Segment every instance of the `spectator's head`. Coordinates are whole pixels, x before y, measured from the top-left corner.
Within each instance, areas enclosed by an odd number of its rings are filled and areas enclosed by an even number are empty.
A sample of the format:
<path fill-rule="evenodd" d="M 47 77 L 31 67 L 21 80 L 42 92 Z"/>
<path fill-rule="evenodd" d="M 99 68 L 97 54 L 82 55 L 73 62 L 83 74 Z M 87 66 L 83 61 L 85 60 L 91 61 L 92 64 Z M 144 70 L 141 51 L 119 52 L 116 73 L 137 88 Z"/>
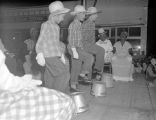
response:
<path fill-rule="evenodd" d="M 64 7 L 63 3 L 60 1 L 54 1 L 56 2 L 52 2 L 49 6 L 50 15 L 49 16 L 49 20 L 55 21 L 55 22 L 59 23 L 63 21 L 64 19 L 65 14 L 69 12 L 71 10 L 69 9 Z"/>
<path fill-rule="evenodd" d="M 128 35 L 129 34 L 125 31 L 123 31 L 122 33 L 121 31 L 120 38 L 122 39 L 126 39 Z"/>
<path fill-rule="evenodd" d="M 37 40 L 38 34 L 39 33 L 37 29 L 35 28 L 31 28 L 30 31 L 30 36 L 32 40 Z"/>
<path fill-rule="evenodd" d="M 106 31 L 102 28 L 99 28 L 98 31 L 99 35 L 97 36 L 101 39 L 99 40 L 105 41 L 107 37 Z"/>
<path fill-rule="evenodd" d="M 152 65 L 156 65 L 156 58 L 155 57 L 151 57 L 151 60 L 150 61 Z"/>
<path fill-rule="evenodd" d="M 84 6 L 80 5 L 76 5 L 74 9 L 75 10 L 71 12 L 71 15 L 75 16 L 79 21 L 83 21 L 85 18 L 86 11 Z"/>
<path fill-rule="evenodd" d="M 154 59 L 151 59 L 151 63 L 152 65 L 156 65 L 156 59 L 152 58 Z"/>

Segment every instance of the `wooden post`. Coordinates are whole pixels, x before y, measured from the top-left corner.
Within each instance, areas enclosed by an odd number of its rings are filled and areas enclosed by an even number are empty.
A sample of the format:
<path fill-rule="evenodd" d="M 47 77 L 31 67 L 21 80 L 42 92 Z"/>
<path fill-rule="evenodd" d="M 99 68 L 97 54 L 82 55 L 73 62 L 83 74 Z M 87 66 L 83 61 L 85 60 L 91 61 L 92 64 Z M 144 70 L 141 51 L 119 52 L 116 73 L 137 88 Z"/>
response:
<path fill-rule="evenodd" d="M 87 7 L 87 0 L 81 0 L 81 4 L 85 7 L 86 10 Z"/>

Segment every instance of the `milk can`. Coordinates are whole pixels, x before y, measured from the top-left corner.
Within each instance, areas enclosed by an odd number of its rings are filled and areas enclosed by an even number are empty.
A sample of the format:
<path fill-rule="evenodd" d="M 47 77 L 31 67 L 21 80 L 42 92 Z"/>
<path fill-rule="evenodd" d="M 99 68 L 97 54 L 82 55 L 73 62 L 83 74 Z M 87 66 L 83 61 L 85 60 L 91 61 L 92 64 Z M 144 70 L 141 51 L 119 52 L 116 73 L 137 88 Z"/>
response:
<path fill-rule="evenodd" d="M 110 88 L 114 86 L 113 77 L 112 79 L 112 74 L 107 73 L 103 73 L 102 76 L 102 77 L 101 81 L 106 84 L 106 88 Z"/>
<path fill-rule="evenodd" d="M 83 92 L 75 92 L 71 94 L 72 97 L 75 103 L 76 107 L 76 113 L 79 113 L 87 111 L 89 108 L 89 106 L 86 101 L 83 95 Z"/>
<path fill-rule="evenodd" d="M 100 96 L 105 96 L 106 94 L 106 88 L 104 83 L 99 81 L 97 81 L 93 82 L 93 83 L 91 91 L 91 94 L 97 97 Z"/>

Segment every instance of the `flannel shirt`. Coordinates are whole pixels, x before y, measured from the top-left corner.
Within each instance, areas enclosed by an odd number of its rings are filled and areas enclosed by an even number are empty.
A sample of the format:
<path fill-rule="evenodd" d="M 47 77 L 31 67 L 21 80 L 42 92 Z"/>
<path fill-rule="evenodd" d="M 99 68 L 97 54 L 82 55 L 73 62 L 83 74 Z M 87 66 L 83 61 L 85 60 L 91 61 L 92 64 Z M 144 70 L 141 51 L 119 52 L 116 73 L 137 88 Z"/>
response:
<path fill-rule="evenodd" d="M 52 21 L 48 21 L 42 24 L 40 33 L 38 41 L 36 45 L 36 52 L 38 53 L 42 52 L 43 53 L 45 57 L 52 57 L 61 56 L 60 43 L 60 30 L 59 26 L 55 23 L 52 22 Z"/>
<path fill-rule="evenodd" d="M 81 22 L 76 19 L 74 19 L 74 21 L 70 24 L 68 32 L 69 34 L 68 39 L 70 47 L 78 47 L 82 48 L 83 47 L 82 44 L 82 34 L 81 36 L 82 33 Z"/>
<path fill-rule="evenodd" d="M 91 21 L 89 19 L 85 21 L 84 22 L 82 25 L 82 36 L 83 42 L 82 40 L 83 45 L 85 45 L 94 44 L 95 42 L 95 23 Z"/>
<path fill-rule="evenodd" d="M 72 99 L 69 96 L 62 93 L 58 91 L 52 90 L 46 88 L 40 87 L 38 87 L 34 89 L 24 90 L 14 93 L 10 93 L 5 91 L 1 91 L 0 94 L 0 120 L 71 120 L 75 112 L 75 104 Z"/>

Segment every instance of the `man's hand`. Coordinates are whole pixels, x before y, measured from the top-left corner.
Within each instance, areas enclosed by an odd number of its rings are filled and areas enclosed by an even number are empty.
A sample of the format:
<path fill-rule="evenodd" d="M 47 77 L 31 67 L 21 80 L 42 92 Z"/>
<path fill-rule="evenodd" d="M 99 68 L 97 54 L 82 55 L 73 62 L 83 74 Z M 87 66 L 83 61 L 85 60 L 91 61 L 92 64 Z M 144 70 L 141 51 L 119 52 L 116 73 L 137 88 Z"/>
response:
<path fill-rule="evenodd" d="M 78 51 L 77 53 L 76 48 L 71 48 L 73 53 L 73 58 L 78 59 L 79 58 Z"/>
<path fill-rule="evenodd" d="M 37 63 L 42 66 L 45 66 L 45 59 L 43 53 L 38 53 L 36 57 Z"/>
<path fill-rule="evenodd" d="M 61 56 L 61 60 L 65 65 L 66 62 L 64 54 L 62 54 Z"/>

